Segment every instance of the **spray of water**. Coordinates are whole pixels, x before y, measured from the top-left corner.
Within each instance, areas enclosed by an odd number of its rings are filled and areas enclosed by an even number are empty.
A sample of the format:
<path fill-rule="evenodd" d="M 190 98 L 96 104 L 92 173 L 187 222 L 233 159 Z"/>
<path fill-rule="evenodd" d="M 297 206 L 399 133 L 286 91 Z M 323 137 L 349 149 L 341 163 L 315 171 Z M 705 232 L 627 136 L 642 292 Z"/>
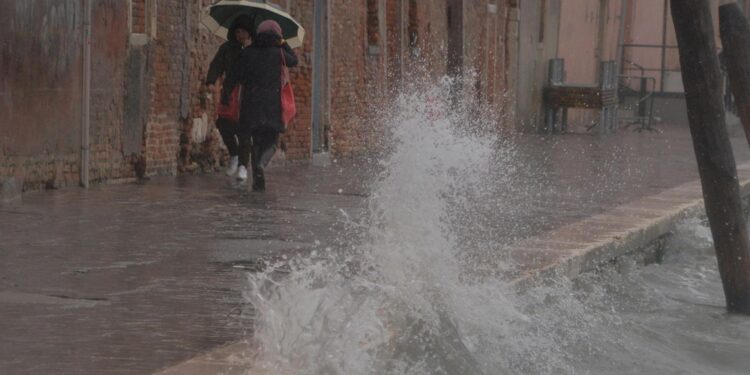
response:
<path fill-rule="evenodd" d="M 519 294 L 503 282 L 502 273 L 514 265 L 504 263 L 504 247 L 513 234 L 499 233 L 488 212 L 502 210 L 512 217 L 514 212 L 523 213 L 534 195 L 533 186 L 518 180 L 518 160 L 512 144 L 493 136 L 498 116 L 490 111 L 476 110 L 476 104 L 448 102 L 453 83 L 447 80 L 401 93 L 385 117 L 391 135 L 389 153 L 380 164 L 380 178 L 373 184 L 365 216 L 352 218 L 342 213 L 347 228 L 336 243 L 322 245 L 310 254 L 269 265 L 264 272 L 250 274 L 246 299 L 256 308 L 254 369 L 276 374 L 518 374 L 731 373 L 747 364 L 742 353 L 748 345 L 730 345 L 730 359 L 719 357 L 707 365 L 700 361 L 711 356 L 697 345 L 679 346 L 690 323 L 671 319 L 676 312 L 703 314 L 706 308 L 696 308 L 695 298 L 706 288 L 707 279 L 716 290 L 715 266 L 698 232 L 706 226 L 689 222 L 680 234 L 688 243 L 677 241 L 672 247 L 698 249 L 686 262 L 681 254 L 668 266 L 655 265 L 643 271 L 625 259 L 620 266 L 585 275 L 573 281 L 560 277 Z M 750 337 L 750 327 L 742 321 L 732 326 L 739 338 L 711 337 L 707 332 L 728 325 L 720 307 L 707 319 L 693 319 L 707 328 L 687 341 L 693 344 L 706 340 L 740 342 Z M 670 289 L 663 288 L 667 280 L 687 279 Z M 674 303 L 686 289 L 688 303 Z M 689 271 L 696 263 L 703 265 L 702 272 Z M 716 302 L 705 296 L 701 303 L 710 305 Z M 721 367 L 731 362 L 739 367 Z"/>
<path fill-rule="evenodd" d="M 505 295 L 506 288 L 499 279 L 472 281 L 462 264 L 457 236 L 451 225 L 466 214 L 457 209 L 481 194 L 490 167 L 499 168 L 498 140 L 486 136 L 482 130 L 491 121 L 445 100 L 450 97 L 452 81 L 445 79 L 440 84 L 398 96 L 388 123 L 391 136 L 391 152 L 382 163 L 382 175 L 372 188 L 367 217 L 349 226 L 361 236 L 346 247 L 319 249 L 311 257 L 298 258 L 250 276 L 251 287 L 246 296 L 259 311 L 255 337 L 261 347 L 257 365 L 282 372 L 321 374 L 384 374 L 483 373 L 495 367 L 497 360 L 493 343 L 517 314 Z"/>

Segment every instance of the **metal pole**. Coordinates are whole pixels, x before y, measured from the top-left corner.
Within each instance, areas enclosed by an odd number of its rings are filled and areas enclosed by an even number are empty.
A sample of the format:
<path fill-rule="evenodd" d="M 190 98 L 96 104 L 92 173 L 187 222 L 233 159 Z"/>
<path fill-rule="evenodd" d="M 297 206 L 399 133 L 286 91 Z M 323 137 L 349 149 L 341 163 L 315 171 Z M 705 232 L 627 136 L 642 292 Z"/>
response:
<path fill-rule="evenodd" d="M 80 182 L 81 186 L 85 188 L 89 188 L 89 164 L 90 166 L 89 153 L 90 141 L 89 137 L 90 123 L 91 76 L 91 30 L 92 0 L 83 0 L 83 9 L 84 13 L 83 22 L 83 71 L 82 94 L 81 149 Z"/>

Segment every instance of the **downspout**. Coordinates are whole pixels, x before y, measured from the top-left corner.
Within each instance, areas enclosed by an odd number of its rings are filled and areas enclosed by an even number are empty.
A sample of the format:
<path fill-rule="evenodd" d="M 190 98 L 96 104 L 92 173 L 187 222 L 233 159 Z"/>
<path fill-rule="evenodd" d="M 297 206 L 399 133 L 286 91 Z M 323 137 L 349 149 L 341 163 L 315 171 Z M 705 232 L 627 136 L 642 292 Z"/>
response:
<path fill-rule="evenodd" d="M 90 120 L 91 78 L 91 26 L 92 0 L 83 0 L 83 64 L 82 103 L 81 136 L 81 150 L 80 183 L 83 188 L 89 188 L 89 150 L 90 142 L 89 138 Z"/>

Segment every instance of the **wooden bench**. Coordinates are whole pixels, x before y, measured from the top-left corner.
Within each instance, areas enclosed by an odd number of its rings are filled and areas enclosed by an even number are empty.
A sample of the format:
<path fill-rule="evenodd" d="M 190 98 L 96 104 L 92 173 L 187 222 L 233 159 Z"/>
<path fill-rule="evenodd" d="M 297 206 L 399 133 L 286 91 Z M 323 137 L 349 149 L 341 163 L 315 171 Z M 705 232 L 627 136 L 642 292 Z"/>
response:
<path fill-rule="evenodd" d="M 614 61 L 601 62 L 601 84 L 595 85 L 564 85 L 564 59 L 551 59 L 549 65 L 548 83 L 543 89 L 544 121 L 540 131 L 546 132 L 567 131 L 567 108 L 574 108 L 596 109 L 601 111 L 600 118 L 597 124 L 601 133 L 608 133 L 616 131 L 617 123 L 617 107 L 618 103 L 617 90 L 617 79 Z M 559 130 L 557 125 L 559 116 L 561 120 Z"/>

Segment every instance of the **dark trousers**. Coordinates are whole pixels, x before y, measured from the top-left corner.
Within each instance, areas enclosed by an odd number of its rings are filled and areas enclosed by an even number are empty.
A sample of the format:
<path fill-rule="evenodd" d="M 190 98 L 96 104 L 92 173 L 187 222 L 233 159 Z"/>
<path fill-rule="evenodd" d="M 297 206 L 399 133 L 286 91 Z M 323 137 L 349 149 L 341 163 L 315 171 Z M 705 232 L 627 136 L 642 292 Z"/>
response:
<path fill-rule="evenodd" d="M 240 145 L 240 164 L 246 166 L 250 165 L 254 172 L 265 168 L 271 160 L 276 151 L 276 147 L 279 137 L 279 133 L 275 132 L 259 132 L 243 136 Z"/>
<path fill-rule="evenodd" d="M 238 134 L 238 124 L 222 118 L 218 118 L 216 122 L 216 126 L 220 133 L 223 141 L 228 150 L 230 157 L 238 156 L 240 151 L 240 140 Z"/>
<path fill-rule="evenodd" d="M 276 151 L 278 141 L 279 137 L 279 133 L 275 132 L 267 132 L 263 133 L 257 133 L 252 135 L 251 161 L 252 168 L 254 172 L 256 171 L 265 169 L 270 162 Z"/>
<path fill-rule="evenodd" d="M 279 137 L 279 132 L 266 131 L 264 132 L 254 132 L 248 135 L 242 137 L 240 145 L 240 164 L 246 166 L 250 164 L 252 170 L 253 176 L 254 189 L 258 189 L 263 190 L 265 187 L 264 170 L 270 162 L 276 151 Z"/>

